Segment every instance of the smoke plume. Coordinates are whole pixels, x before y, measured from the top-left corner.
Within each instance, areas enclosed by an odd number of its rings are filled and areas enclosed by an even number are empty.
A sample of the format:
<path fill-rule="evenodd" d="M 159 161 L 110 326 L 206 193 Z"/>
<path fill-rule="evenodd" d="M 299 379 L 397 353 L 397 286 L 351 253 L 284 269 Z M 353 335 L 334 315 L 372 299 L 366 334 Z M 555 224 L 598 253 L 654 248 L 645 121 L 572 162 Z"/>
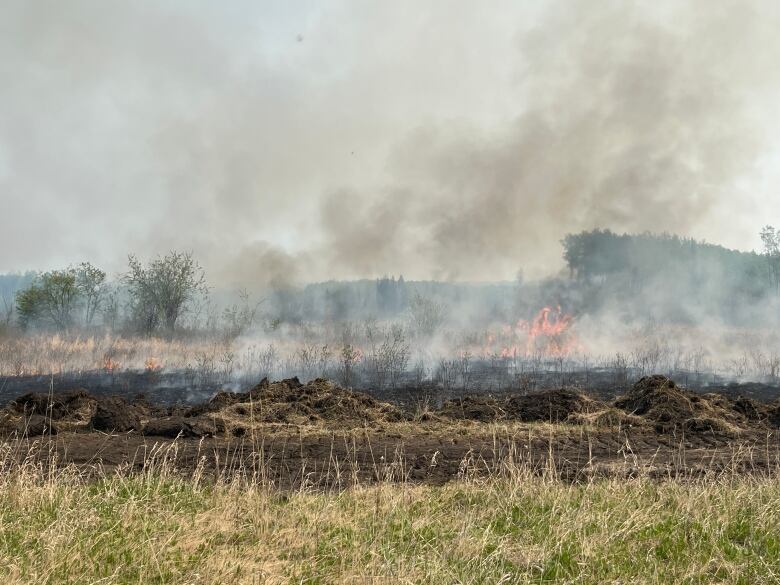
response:
<path fill-rule="evenodd" d="M 771 184 L 780 176 L 775 110 L 780 74 L 777 67 L 780 9 L 775 2 L 702 1 L 649 3 L 608 1 L 497 2 L 487 9 L 468 2 L 238 2 L 228 6 L 210 3 L 12 0 L 4 4 L 0 26 L 0 192 L 2 198 L 0 270 L 50 267 L 87 258 L 118 271 L 127 252 L 150 256 L 172 248 L 193 249 L 216 285 L 249 287 L 333 278 L 373 277 L 389 272 L 415 278 L 494 280 L 512 278 L 521 267 L 529 277 L 556 273 L 561 267 L 559 240 L 565 233 L 599 227 L 630 231 L 676 232 L 744 249 L 756 246 L 758 228 L 780 212 Z"/>

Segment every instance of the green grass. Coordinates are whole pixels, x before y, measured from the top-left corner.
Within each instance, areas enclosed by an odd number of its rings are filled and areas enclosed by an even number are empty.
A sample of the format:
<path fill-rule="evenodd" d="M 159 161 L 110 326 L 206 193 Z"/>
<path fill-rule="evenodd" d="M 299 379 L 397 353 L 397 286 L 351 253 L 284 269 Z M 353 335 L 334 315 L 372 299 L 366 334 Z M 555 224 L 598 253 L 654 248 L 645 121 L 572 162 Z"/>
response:
<path fill-rule="evenodd" d="M 771 583 L 780 581 L 780 480 L 737 476 L 689 483 L 642 480 L 604 480 L 576 486 L 525 474 L 479 481 L 459 481 L 441 487 L 392 484 L 358 487 L 339 493 L 301 491 L 285 493 L 235 482 L 205 483 L 197 477 L 181 478 L 168 472 L 133 476 L 119 475 L 87 481 L 71 470 L 47 476 L 30 468 L 6 472 L 0 480 L 0 576 L 4 583 L 302 583 L 365 582 L 367 577 L 381 577 L 392 583 Z"/>

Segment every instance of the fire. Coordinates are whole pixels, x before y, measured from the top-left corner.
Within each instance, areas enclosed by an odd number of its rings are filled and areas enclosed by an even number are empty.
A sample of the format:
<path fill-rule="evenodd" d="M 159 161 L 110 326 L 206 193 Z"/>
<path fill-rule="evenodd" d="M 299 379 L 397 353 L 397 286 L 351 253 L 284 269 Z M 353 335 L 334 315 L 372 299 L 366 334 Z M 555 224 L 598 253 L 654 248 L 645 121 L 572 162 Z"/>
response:
<path fill-rule="evenodd" d="M 559 305 L 556 309 L 544 306 L 531 322 L 519 321 L 517 325 L 518 329 L 527 332 L 526 355 L 530 355 L 538 351 L 548 355 L 559 357 L 567 355 L 576 349 L 579 344 L 570 331 L 573 319 L 571 315 L 564 314 Z"/>
<path fill-rule="evenodd" d="M 153 372 L 162 369 L 162 365 L 158 359 L 154 357 L 148 357 L 144 363 L 145 368 L 147 372 Z"/>
<path fill-rule="evenodd" d="M 105 355 L 103 362 L 103 368 L 106 372 L 111 373 L 119 367 L 119 363 L 115 360 L 109 355 Z"/>
<path fill-rule="evenodd" d="M 504 326 L 497 332 L 486 332 L 483 355 L 493 355 L 503 358 L 516 358 L 520 356 L 528 356 L 539 355 L 551 357 L 564 357 L 579 350 L 581 346 L 572 329 L 574 319 L 571 315 L 567 314 L 559 307 L 543 307 L 530 321 L 520 320 L 513 326 L 509 325 Z"/>

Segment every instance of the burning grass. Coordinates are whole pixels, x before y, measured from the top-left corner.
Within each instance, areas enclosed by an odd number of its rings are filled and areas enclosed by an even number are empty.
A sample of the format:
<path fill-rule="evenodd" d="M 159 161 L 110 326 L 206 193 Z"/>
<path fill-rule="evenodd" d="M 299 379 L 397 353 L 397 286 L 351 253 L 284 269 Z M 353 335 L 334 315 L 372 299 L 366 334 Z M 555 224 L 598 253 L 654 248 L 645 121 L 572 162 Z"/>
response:
<path fill-rule="evenodd" d="M 149 391 L 159 386 L 179 393 L 173 400 L 191 392 L 208 393 L 221 386 L 246 389 L 264 376 L 275 379 L 299 376 L 303 381 L 321 377 L 337 380 L 341 385 L 380 392 L 406 388 L 436 387 L 449 397 L 451 393 L 521 391 L 564 385 L 598 388 L 613 396 L 644 375 L 661 372 L 695 388 L 753 381 L 774 386 L 770 390 L 777 393 L 779 353 L 777 336 L 726 329 L 713 332 L 693 327 L 669 326 L 631 330 L 629 336 L 608 342 L 592 332 L 612 330 L 575 319 L 558 309 L 546 307 L 530 320 L 508 325 L 493 324 L 482 329 L 455 329 L 422 338 L 404 322 L 324 322 L 289 325 L 236 338 L 215 332 L 202 332 L 171 339 L 119 335 L 20 333 L 0 336 L 0 396 L 4 402 L 24 392 L 35 379 L 48 376 L 55 385 L 89 379 L 90 387 L 122 386 L 126 380 L 144 376 Z"/>

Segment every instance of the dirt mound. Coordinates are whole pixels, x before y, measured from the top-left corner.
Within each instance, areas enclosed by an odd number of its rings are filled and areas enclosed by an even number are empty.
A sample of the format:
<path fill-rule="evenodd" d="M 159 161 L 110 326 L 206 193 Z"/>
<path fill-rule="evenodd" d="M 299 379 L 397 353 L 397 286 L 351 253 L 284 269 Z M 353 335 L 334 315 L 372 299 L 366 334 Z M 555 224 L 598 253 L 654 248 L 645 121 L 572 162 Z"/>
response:
<path fill-rule="evenodd" d="M 561 388 L 536 392 L 531 394 L 511 397 L 506 402 L 506 409 L 510 418 L 526 422 L 544 421 L 551 422 L 564 422 L 571 416 L 581 413 L 586 413 L 605 409 L 606 405 L 570 388 Z"/>
<path fill-rule="evenodd" d="M 131 403 L 141 418 L 149 418 L 169 416 L 171 413 L 171 408 L 157 404 L 149 400 L 148 395 L 141 393 L 135 396 Z"/>
<path fill-rule="evenodd" d="M 297 378 L 271 383 L 264 382 L 252 389 L 246 398 L 234 401 L 234 397 L 220 396 L 220 402 L 232 402 L 233 406 L 231 412 L 235 415 L 239 406 L 244 416 L 251 416 L 255 422 L 295 424 L 330 423 L 342 425 L 359 425 L 403 420 L 404 416 L 398 408 L 375 399 L 366 394 L 342 388 L 324 379 L 315 379 L 303 385 Z M 246 404 L 251 398 L 251 408 Z"/>
<path fill-rule="evenodd" d="M 641 416 L 652 422 L 659 433 L 680 430 L 696 433 L 707 433 L 732 434 L 738 432 L 743 428 L 755 426 L 755 421 L 767 419 L 766 408 L 752 400 L 743 398 L 732 399 L 721 394 L 698 394 L 680 387 L 672 380 L 664 376 L 654 375 L 641 378 L 626 395 L 619 398 L 614 403 L 616 407 L 632 414 Z"/>
<path fill-rule="evenodd" d="M 127 432 L 133 430 L 139 430 L 141 427 L 141 419 L 138 410 L 120 397 L 109 397 L 98 400 L 94 413 L 91 420 L 91 427 L 96 430 L 107 432 Z"/>
<path fill-rule="evenodd" d="M 143 429 L 143 434 L 149 436 L 155 436 L 168 438 L 187 437 L 207 437 L 216 435 L 225 431 L 225 426 L 223 421 L 216 417 L 193 417 L 172 416 L 168 417 L 152 419 L 147 422 Z"/>
<path fill-rule="evenodd" d="M 154 404 L 141 394 L 131 403 L 120 397 L 96 397 L 83 390 L 51 394 L 31 393 L 20 396 L 1 412 L 5 418 L 0 421 L 0 434 L 18 433 L 18 420 L 43 415 L 50 421 L 56 421 L 60 430 L 83 431 L 124 432 L 143 429 L 143 434 L 167 437 L 202 437 L 239 429 L 249 429 L 255 423 L 308 425 L 313 424 L 335 425 L 345 427 L 404 420 L 408 418 L 397 407 L 377 400 L 365 394 L 342 388 L 326 380 L 319 379 L 303 384 L 296 377 L 271 384 L 266 378 L 248 392 L 240 393 L 221 391 L 205 403 L 189 407 L 183 406 L 166 407 Z"/>
<path fill-rule="evenodd" d="M 310 425 L 346 429 L 367 426 L 380 429 L 383 424 L 402 421 L 427 421 L 466 420 L 486 423 L 504 421 L 566 423 L 602 427 L 641 427 L 663 433 L 680 430 L 693 434 L 713 434 L 727 438 L 780 427 L 780 400 L 768 405 L 745 397 L 716 394 L 699 394 L 680 387 L 664 376 L 650 376 L 641 379 L 623 396 L 610 405 L 574 388 L 567 387 L 507 396 L 473 395 L 446 401 L 440 409 L 415 414 L 360 392 L 349 390 L 323 379 L 301 383 L 298 377 L 271 383 L 266 379 L 247 392 L 218 392 L 207 402 L 193 406 L 161 406 L 140 395 L 131 403 L 120 397 L 96 397 L 81 389 L 55 393 L 31 393 L 21 396 L 0 411 L 0 436 L 18 434 L 23 426 L 28 435 L 31 421 L 35 423 L 32 432 L 47 432 L 50 427 L 61 433 L 98 431 L 122 433 L 141 429 L 144 434 L 165 437 L 201 437 L 222 434 L 240 436 L 254 430 L 257 425 Z"/>
<path fill-rule="evenodd" d="M 17 426 L 17 431 L 19 436 L 26 436 L 30 437 L 48 435 L 55 435 L 58 431 L 57 426 L 48 417 L 38 414 L 34 414 L 28 417 L 22 417 Z"/>
<path fill-rule="evenodd" d="M 207 436 L 211 434 L 224 432 L 227 425 L 233 434 L 240 434 L 254 423 L 309 425 L 314 424 L 331 424 L 343 427 L 403 420 L 404 416 L 399 409 L 389 404 L 381 402 L 365 394 L 345 389 L 323 379 L 317 379 L 304 384 L 297 378 L 292 378 L 270 384 L 266 378 L 248 392 L 240 393 L 220 391 L 204 404 L 170 412 L 170 416 L 151 418 L 144 428 L 144 434 L 169 437 L 181 436 Z"/>
<path fill-rule="evenodd" d="M 769 409 L 764 405 L 750 398 L 744 397 L 738 397 L 732 402 L 732 407 L 735 411 L 743 416 L 746 420 L 753 421 L 764 421 L 768 419 L 770 415 Z"/>
<path fill-rule="evenodd" d="M 536 392 L 525 395 L 515 395 L 501 400 L 488 396 L 472 396 L 446 401 L 438 413 L 443 416 L 452 419 L 471 420 L 486 422 L 507 421 L 536 422 L 580 422 L 573 419 L 574 415 L 608 409 L 606 405 L 575 390 L 568 388 L 561 388 Z"/>
<path fill-rule="evenodd" d="M 68 418 L 88 420 L 91 416 L 96 399 L 83 389 L 69 391 L 51 394 L 45 393 L 29 393 L 19 397 L 9 404 L 9 408 L 18 414 L 29 415 L 35 414 L 48 417 L 53 420 L 62 420 Z"/>
<path fill-rule="evenodd" d="M 506 419 L 506 413 L 502 403 L 494 398 L 487 396 L 466 396 L 466 397 L 445 401 L 441 408 L 436 414 L 452 419 L 459 420 L 468 420 L 484 422 L 493 422 Z"/>
<path fill-rule="evenodd" d="M 586 412 L 585 411 L 571 414 L 567 417 L 566 422 L 573 424 L 590 425 L 596 427 L 608 428 L 611 427 L 636 427 L 643 426 L 646 422 L 640 417 L 629 414 L 619 409 L 612 407 L 606 407 L 605 409 Z"/>
<path fill-rule="evenodd" d="M 776 427 L 780 427 L 780 399 L 778 399 L 773 402 L 767 406 L 767 421 L 770 426 Z"/>
<path fill-rule="evenodd" d="M 235 392 L 220 390 L 210 399 L 207 402 L 190 407 L 177 414 L 187 417 L 199 416 L 212 413 L 218 412 L 236 404 L 249 403 L 256 399 L 258 395 L 270 386 L 270 384 L 267 378 L 263 378 L 259 384 L 258 384 L 248 392 Z M 275 384 L 285 384 L 291 388 L 296 388 L 302 386 L 297 377 L 292 379 L 284 380 Z"/>
<path fill-rule="evenodd" d="M 251 393 L 237 393 L 224 391 L 220 391 L 214 396 L 204 405 L 206 410 L 210 412 L 215 412 L 223 409 L 237 403 L 248 402 L 251 400 Z"/>

